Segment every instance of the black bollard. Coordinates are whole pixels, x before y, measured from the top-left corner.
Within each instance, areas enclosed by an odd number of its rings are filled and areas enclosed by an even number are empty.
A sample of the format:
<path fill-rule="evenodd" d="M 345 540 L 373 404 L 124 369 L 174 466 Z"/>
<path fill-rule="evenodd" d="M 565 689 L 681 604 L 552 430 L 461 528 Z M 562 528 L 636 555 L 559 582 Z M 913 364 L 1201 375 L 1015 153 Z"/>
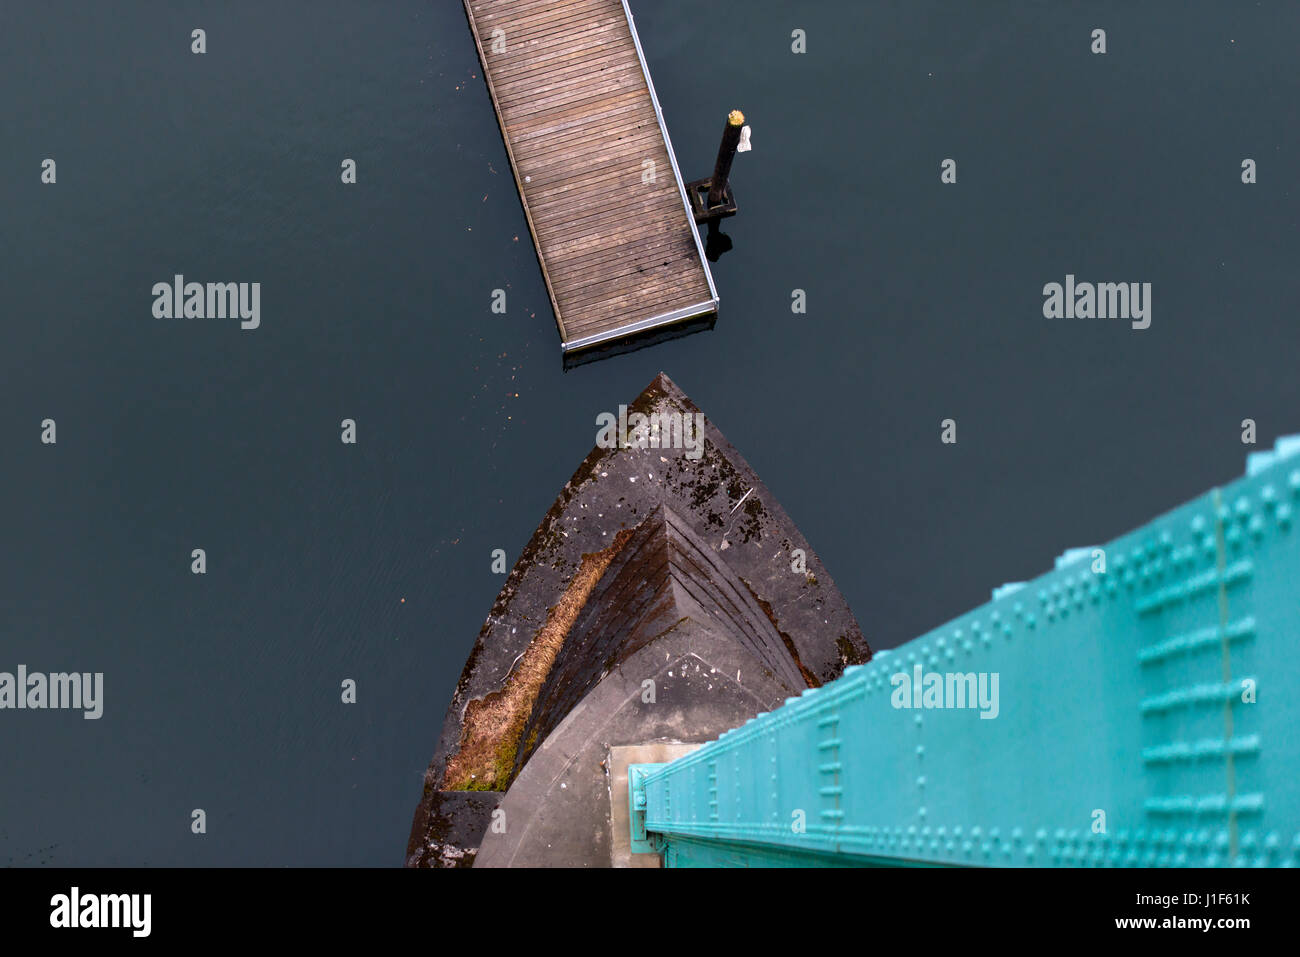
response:
<path fill-rule="evenodd" d="M 708 195 L 708 203 L 711 208 L 723 204 L 730 171 L 745 120 L 744 114 L 738 110 L 732 110 L 729 115 L 724 129 Z"/>
<path fill-rule="evenodd" d="M 685 184 L 688 199 L 696 224 L 710 223 L 735 214 L 738 208 L 729 184 L 729 174 L 745 123 L 744 114 L 738 110 L 732 110 L 727 118 L 712 177 L 708 179 L 698 180 Z"/>

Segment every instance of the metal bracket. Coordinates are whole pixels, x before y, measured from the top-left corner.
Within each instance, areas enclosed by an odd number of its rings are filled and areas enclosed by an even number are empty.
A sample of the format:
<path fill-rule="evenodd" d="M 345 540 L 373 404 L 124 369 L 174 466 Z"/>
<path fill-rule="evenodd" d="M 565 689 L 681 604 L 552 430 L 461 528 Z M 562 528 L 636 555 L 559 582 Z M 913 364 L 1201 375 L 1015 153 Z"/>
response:
<path fill-rule="evenodd" d="M 729 181 L 725 186 L 723 201 L 719 206 L 709 206 L 707 196 L 712 184 L 711 178 L 692 181 L 685 186 L 692 214 L 697 224 L 707 223 L 735 215 L 739 210 Z"/>
<path fill-rule="evenodd" d="M 632 853 L 659 853 L 659 848 L 656 839 L 649 836 L 646 829 L 646 817 L 647 799 L 645 785 L 645 780 L 651 773 L 665 766 L 664 764 L 633 764 L 628 766 L 628 783 L 630 834 L 630 847 Z"/>

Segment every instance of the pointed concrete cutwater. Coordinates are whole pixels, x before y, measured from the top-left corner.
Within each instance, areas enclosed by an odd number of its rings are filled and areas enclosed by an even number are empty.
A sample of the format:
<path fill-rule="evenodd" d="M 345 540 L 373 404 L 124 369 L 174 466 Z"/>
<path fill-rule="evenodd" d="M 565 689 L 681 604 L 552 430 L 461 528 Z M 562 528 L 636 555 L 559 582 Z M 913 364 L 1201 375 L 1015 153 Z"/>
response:
<path fill-rule="evenodd" d="M 692 457 L 685 448 L 596 447 L 565 486 L 512 571 L 479 635 L 449 708 L 411 830 L 407 866 L 606 866 L 627 859 L 611 817 L 611 749 L 706 741 L 871 657 L 859 627 L 821 562 L 747 463 L 706 417 L 703 452 Z M 700 413 L 687 396 L 662 373 L 628 407 L 626 416 Z"/>

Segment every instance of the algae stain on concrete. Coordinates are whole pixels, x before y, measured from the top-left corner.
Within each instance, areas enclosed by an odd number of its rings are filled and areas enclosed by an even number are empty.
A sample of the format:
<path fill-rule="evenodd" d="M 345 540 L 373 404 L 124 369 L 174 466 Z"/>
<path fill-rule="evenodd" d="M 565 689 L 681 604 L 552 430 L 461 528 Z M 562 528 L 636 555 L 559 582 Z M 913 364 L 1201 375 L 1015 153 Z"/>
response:
<path fill-rule="evenodd" d="M 516 667 L 500 690 L 469 702 L 465 710 L 462 734 L 457 751 L 448 759 L 441 786 L 443 790 L 505 790 L 510 783 L 522 734 L 537 698 L 567 636 L 592 591 L 613 559 L 633 533 L 633 529 L 623 529 L 616 534 L 611 545 L 597 552 L 582 555 L 580 566 L 558 603 L 548 611 L 547 619 L 529 644 Z"/>
<path fill-rule="evenodd" d="M 797 648 L 791 636 L 781 629 L 779 621 L 770 603 L 759 596 L 749 581 L 741 579 L 755 601 L 776 630 L 807 686 L 811 688 L 821 687 L 822 682 L 816 675 L 807 668 L 799 656 Z"/>

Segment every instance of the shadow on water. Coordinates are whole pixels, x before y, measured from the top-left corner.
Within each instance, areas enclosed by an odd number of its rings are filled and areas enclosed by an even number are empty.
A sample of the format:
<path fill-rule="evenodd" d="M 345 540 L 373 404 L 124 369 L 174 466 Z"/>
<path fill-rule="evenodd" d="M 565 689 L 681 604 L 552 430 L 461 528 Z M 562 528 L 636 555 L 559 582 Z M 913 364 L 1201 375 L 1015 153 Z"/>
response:
<path fill-rule="evenodd" d="M 731 238 L 720 230 L 717 220 L 711 220 L 709 224 L 705 245 L 705 256 L 711 262 L 717 262 L 721 256 L 733 248 L 733 244 Z"/>
<path fill-rule="evenodd" d="M 612 342 L 606 345 L 597 346 L 572 353 L 563 353 L 563 370 L 567 372 L 582 365 L 624 355 L 668 341 L 712 329 L 716 321 L 716 314 L 709 314 L 658 328 L 647 330 L 642 333 Z"/>

